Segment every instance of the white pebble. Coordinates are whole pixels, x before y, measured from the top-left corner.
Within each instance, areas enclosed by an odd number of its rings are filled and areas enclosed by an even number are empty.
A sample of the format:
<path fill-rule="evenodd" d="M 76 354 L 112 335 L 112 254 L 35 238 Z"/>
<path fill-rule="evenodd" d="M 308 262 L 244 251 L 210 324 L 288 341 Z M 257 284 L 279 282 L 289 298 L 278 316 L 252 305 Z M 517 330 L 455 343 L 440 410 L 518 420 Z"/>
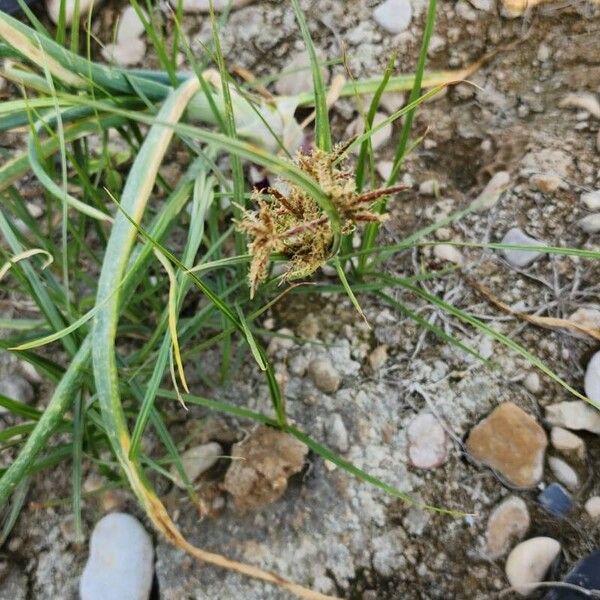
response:
<path fill-rule="evenodd" d="M 510 177 L 509 172 L 501 171 L 494 174 L 494 175 L 479 195 L 473 202 L 473 208 L 478 212 L 490 209 L 497 203 L 502 194 L 508 187 L 510 183 Z"/>
<path fill-rule="evenodd" d="M 600 411 L 584 401 L 580 400 L 574 401 L 565 401 L 553 404 L 546 407 L 546 418 L 549 424 L 562 427 L 573 430 L 584 430 L 593 433 L 600 434 Z M 590 362 L 595 361 L 594 385 L 598 384 L 598 364 L 600 361 L 600 353 L 596 353 Z M 586 386 L 586 395 L 590 391 Z M 588 365 L 588 372 L 590 369 L 590 365 Z M 586 380 L 588 375 L 586 371 Z"/>
<path fill-rule="evenodd" d="M 600 190 L 595 190 L 588 192 L 584 193 L 580 196 L 580 200 L 586 205 L 589 210 L 595 211 L 600 210 Z"/>
<path fill-rule="evenodd" d="M 453 263 L 461 267 L 464 263 L 464 258 L 462 254 L 459 249 L 452 245 L 448 244 L 439 244 L 434 247 L 434 256 L 440 260 Z"/>
<path fill-rule="evenodd" d="M 335 451 L 343 453 L 347 452 L 349 449 L 349 436 L 343 420 L 339 413 L 334 413 L 327 418 L 325 423 L 327 442 Z"/>
<path fill-rule="evenodd" d="M 551 565 L 558 555 L 561 549 L 560 543 L 553 538 L 542 536 L 529 539 L 517 545 L 508 556 L 505 569 L 507 577 L 510 583 L 521 596 L 529 596 L 535 589 L 535 584 L 541 582 Z"/>
<path fill-rule="evenodd" d="M 284 74 L 275 82 L 275 89 L 278 95 L 285 96 L 293 96 L 301 93 L 313 91 L 313 82 L 312 73 L 310 65 L 310 58 L 306 50 L 302 50 L 291 57 L 289 61 L 283 69 Z M 322 65 L 321 70 L 321 74 L 325 83 L 327 82 L 329 73 L 326 67 Z M 323 63 L 325 59 L 323 53 L 317 50 L 317 58 L 319 63 Z"/>
<path fill-rule="evenodd" d="M 594 496 L 589 498 L 585 505 L 585 509 L 588 513 L 591 518 L 595 520 L 600 519 L 600 496 Z"/>
<path fill-rule="evenodd" d="M 594 234 L 600 232 L 600 213 L 593 213 L 585 217 L 578 221 L 578 225 L 585 233 L 590 234 Z"/>
<path fill-rule="evenodd" d="M 376 165 L 376 169 L 378 173 L 383 181 L 387 181 L 392 173 L 393 165 L 393 161 L 378 161 Z"/>
<path fill-rule="evenodd" d="M 397 34 L 406 30 L 410 24 L 412 17 L 412 8 L 410 0 L 386 0 L 378 5 L 373 12 L 373 16 L 378 25 L 390 33 Z"/>
<path fill-rule="evenodd" d="M 532 394 L 538 394 L 541 390 L 541 381 L 539 376 L 537 372 L 532 371 L 528 373 L 523 382 L 524 387 Z"/>
<path fill-rule="evenodd" d="M 448 454 L 448 446 L 446 433 L 436 417 L 432 414 L 428 412 L 423 412 L 416 416 L 410 423 L 407 430 L 407 437 L 409 442 L 408 453 L 409 458 L 412 464 L 416 467 L 424 469 L 432 469 L 440 466 L 446 462 Z"/>
<path fill-rule="evenodd" d="M 583 327 L 591 329 L 600 329 L 600 310 L 593 308 L 580 307 L 573 313 L 569 317 L 569 321 L 570 321 Z"/>
<path fill-rule="evenodd" d="M 133 6 L 128 5 L 121 14 L 117 30 L 116 41 L 120 44 L 125 41 L 138 38 L 143 35 L 145 30 L 142 22 Z M 144 15 L 147 16 L 144 11 Z"/>
<path fill-rule="evenodd" d="M 385 144 L 390 139 L 392 132 L 392 123 L 388 123 L 371 135 L 370 139 L 373 150 L 376 150 Z M 357 117 L 347 128 L 346 133 L 348 138 L 360 135 L 364 132 L 364 119 L 361 117 Z M 373 122 L 373 128 L 374 128 L 388 118 L 384 113 L 379 112 L 375 114 Z M 360 151 L 360 144 L 354 148 L 354 151 L 357 155 Z"/>
<path fill-rule="evenodd" d="M 507 249 L 501 250 L 509 264 L 518 268 L 522 268 L 529 265 L 543 254 L 532 250 L 516 250 Z M 511 228 L 504 236 L 501 243 L 506 244 L 523 245 L 535 247 L 536 246 L 544 246 L 545 243 L 529 236 L 518 228 Z"/>
<path fill-rule="evenodd" d="M 564 108 L 573 108 L 585 110 L 593 116 L 600 119 L 600 103 L 596 95 L 588 92 L 580 92 L 578 93 L 571 93 L 564 97 L 559 103 L 559 107 Z"/>
<path fill-rule="evenodd" d="M 584 380 L 584 387 L 586 396 L 591 400 L 595 402 L 600 406 L 600 351 L 594 354 L 587 365 Z M 594 411 L 595 415 L 600 422 L 600 412 L 596 409 L 588 405 L 591 411 Z"/>
<path fill-rule="evenodd" d="M 50 18 L 54 24 L 58 24 L 61 4 L 61 0 L 46 0 L 46 9 Z M 100 0 L 79 0 L 79 11 L 80 17 L 84 17 L 88 15 L 93 6 L 97 7 L 100 3 Z M 64 0 L 65 12 L 65 21 L 66 25 L 71 25 L 74 15 L 76 0 Z"/>
<path fill-rule="evenodd" d="M 113 44 L 107 44 L 102 50 L 103 57 L 108 61 L 124 67 L 134 65 L 140 63 L 146 54 L 146 44 L 144 40 L 132 38 L 124 41 L 123 43 Z"/>
<path fill-rule="evenodd" d="M 211 442 L 206 444 L 201 445 L 190 448 L 181 454 L 181 461 L 183 469 L 189 481 L 192 483 L 198 479 L 200 475 L 212 467 L 223 454 L 223 450 L 220 444 L 216 442 Z M 171 465 L 171 473 L 177 486 L 185 489 L 185 485 L 180 476 L 175 464 Z"/>
<path fill-rule="evenodd" d="M 580 484 L 578 475 L 574 469 L 567 463 L 563 460 L 557 457 L 548 457 L 548 463 L 550 468 L 557 480 L 570 490 L 573 491 L 578 489 Z"/>
<path fill-rule="evenodd" d="M 150 537 L 142 526 L 133 516 L 123 513 L 112 513 L 102 518 L 95 526 L 90 543 L 90 554 L 80 581 L 80 600 L 148 600 L 152 586 L 153 576 L 153 547 Z"/>
<path fill-rule="evenodd" d="M 582 438 L 563 428 L 556 426 L 552 428 L 550 437 L 552 446 L 557 450 L 563 454 L 577 459 L 581 461 L 585 460 L 586 450 L 585 442 Z"/>

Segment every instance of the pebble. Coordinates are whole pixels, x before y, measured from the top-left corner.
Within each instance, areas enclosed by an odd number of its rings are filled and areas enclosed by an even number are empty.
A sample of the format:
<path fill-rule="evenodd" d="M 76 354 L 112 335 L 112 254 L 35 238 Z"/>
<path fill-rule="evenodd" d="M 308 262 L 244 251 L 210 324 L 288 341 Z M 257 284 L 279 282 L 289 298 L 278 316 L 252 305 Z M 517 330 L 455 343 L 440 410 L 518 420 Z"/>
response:
<path fill-rule="evenodd" d="M 594 190 L 594 191 L 583 193 L 580 197 L 581 202 L 583 202 L 589 210 L 595 211 L 600 210 L 600 190 Z"/>
<path fill-rule="evenodd" d="M 464 258 L 462 254 L 458 248 L 452 245 L 448 244 L 439 244 L 434 247 L 433 252 L 434 256 L 440 260 L 445 262 L 449 262 L 460 266 L 464 265 Z"/>
<path fill-rule="evenodd" d="M 401 92 L 387 92 L 382 94 L 380 101 L 380 106 L 390 114 L 393 114 L 401 109 L 405 102 L 405 95 Z"/>
<path fill-rule="evenodd" d="M 522 268 L 527 267 L 543 254 L 537 251 L 519 250 L 507 250 L 501 250 L 506 259 L 513 267 Z M 545 246 L 544 242 L 531 237 L 526 234 L 519 228 L 511 228 L 504 236 L 501 242 L 503 244 L 515 244 L 531 246 Z"/>
<path fill-rule="evenodd" d="M 369 364 L 374 372 L 378 371 L 384 365 L 388 358 L 387 347 L 385 344 L 377 346 L 370 354 L 368 358 Z"/>
<path fill-rule="evenodd" d="M 183 0 L 182 5 L 184 12 L 196 13 L 201 12 L 208 13 L 210 10 L 210 0 Z M 213 0 L 213 7 L 216 12 L 221 12 L 230 6 L 232 10 L 238 9 L 251 3 L 254 0 Z M 178 0 L 169 0 L 172 6 L 176 9 L 178 5 Z"/>
<path fill-rule="evenodd" d="M 376 169 L 378 173 L 383 181 L 387 181 L 392 172 L 393 168 L 393 161 L 381 161 L 381 160 L 377 162 Z"/>
<path fill-rule="evenodd" d="M 409 424 L 407 429 L 408 447 L 408 456 L 410 461 L 413 466 L 424 469 L 433 469 L 438 467 L 445 463 L 448 457 L 448 441 L 446 432 L 434 415 L 428 412 L 422 412 L 413 419 Z"/>
<path fill-rule="evenodd" d="M 412 8 L 410 0 L 385 0 L 374 9 L 373 16 L 378 25 L 388 32 L 394 34 L 401 33 L 407 29 L 412 19 Z"/>
<path fill-rule="evenodd" d="M 583 218 L 578 221 L 578 225 L 585 233 L 590 234 L 594 234 L 600 232 L 600 213 L 593 213 Z"/>
<path fill-rule="evenodd" d="M 583 430 L 600 435 L 600 412 L 588 403 L 581 400 L 565 401 L 553 404 L 546 407 L 546 419 L 550 425 L 558 426 L 572 430 Z M 593 374 L 588 363 L 588 371 L 586 371 L 586 381 L 589 380 L 590 390 L 586 384 L 586 394 L 594 392 L 591 386 L 596 385 L 597 380 L 593 382 L 590 380 L 598 374 Z M 589 363 L 597 366 L 600 361 L 598 352 Z"/>
<path fill-rule="evenodd" d="M 595 402 L 600 406 L 600 351 L 598 351 L 591 358 L 587 365 L 584 380 L 584 388 L 586 396 L 591 400 Z M 600 413 L 597 408 L 590 407 L 595 413 L 596 418 L 600 419 Z"/>
<path fill-rule="evenodd" d="M 480 11 L 489 12 L 493 12 L 495 7 L 494 0 L 469 0 L 470 4 Z"/>
<path fill-rule="evenodd" d="M 46 0 L 46 9 L 50 18 L 54 24 L 58 24 L 61 4 L 61 0 Z M 97 7 L 101 2 L 97 0 L 79 0 L 79 13 L 81 18 L 88 15 L 93 6 Z M 65 10 L 65 21 L 66 25 L 71 25 L 73 20 L 76 2 L 78 0 L 64 0 Z"/>
<path fill-rule="evenodd" d="M 525 502 L 520 498 L 516 496 L 510 496 L 498 505 L 491 513 L 487 523 L 485 553 L 488 558 L 492 560 L 498 559 L 507 552 L 515 541 L 520 541 L 526 534 L 530 525 L 530 516 Z"/>
<path fill-rule="evenodd" d="M 116 39 L 117 43 L 122 43 L 132 39 L 136 39 L 142 36 L 145 31 L 144 26 L 135 9 L 129 4 L 121 13 L 117 30 Z"/>
<path fill-rule="evenodd" d="M 530 393 L 534 394 L 538 394 L 541 390 L 541 381 L 538 373 L 534 371 L 530 371 L 527 375 L 523 381 L 524 386 Z"/>
<path fill-rule="evenodd" d="M 144 40 L 132 38 L 128 39 L 121 43 L 115 44 L 106 44 L 102 50 L 102 56 L 108 61 L 123 67 L 130 66 L 140 63 L 146 54 L 146 44 Z"/>
<path fill-rule="evenodd" d="M 564 519 L 573 507 L 573 502 L 570 495 L 561 484 L 553 482 L 544 489 L 538 497 L 538 501 L 543 508 L 549 513 L 559 519 Z"/>
<path fill-rule="evenodd" d="M 592 496 L 586 501 L 585 505 L 585 509 L 591 518 L 595 520 L 600 520 L 600 496 Z"/>
<path fill-rule="evenodd" d="M 17 374 L 13 374 L 0 380 L 0 393 L 10 399 L 25 403 L 29 403 L 33 401 L 34 397 L 34 390 L 30 383 L 23 377 Z M 7 412 L 5 408 L 0 406 L 0 414 Z"/>
<path fill-rule="evenodd" d="M 571 589 L 556 587 L 545 596 L 544 600 L 583 600 L 587 598 L 599 597 L 591 595 L 592 590 L 596 591 L 600 589 L 600 548 L 596 550 L 584 557 L 571 569 L 563 580 L 564 583 L 574 585 L 585 590 L 590 590 L 590 594 L 585 594 L 582 592 L 576 592 Z"/>
<path fill-rule="evenodd" d="M 371 136 L 371 143 L 373 150 L 377 150 L 389 140 L 392 134 L 392 124 L 388 123 Z M 350 123 L 346 130 L 346 134 L 349 139 L 360 135 L 364 132 L 364 118 L 359 117 Z M 377 112 L 373 120 L 373 128 L 388 118 L 383 112 Z M 354 152 L 358 154 L 360 151 L 360 145 L 355 147 Z"/>
<path fill-rule="evenodd" d="M 497 471 L 512 485 L 527 488 L 535 486 L 542 478 L 544 457 L 547 441 L 545 432 L 533 417 L 511 402 L 504 402 L 487 417 L 475 426 L 469 434 L 466 444 L 468 450 L 475 459 Z"/>
<path fill-rule="evenodd" d="M 289 61 L 283 69 L 284 73 L 275 83 L 275 90 L 279 96 L 294 96 L 301 93 L 313 91 L 313 81 L 309 55 L 306 50 L 302 50 L 291 57 Z M 326 84 L 328 80 L 329 74 L 327 67 L 321 66 L 321 76 Z M 320 63 L 325 60 L 323 53 L 317 50 L 317 57 Z M 285 74 L 286 70 L 290 72 Z"/>
<path fill-rule="evenodd" d="M 549 457 L 548 462 L 550 468 L 557 480 L 570 490 L 573 491 L 578 489 L 580 485 L 579 478 L 576 472 L 567 462 L 560 458 L 556 457 Z"/>
<path fill-rule="evenodd" d="M 332 413 L 327 419 L 325 424 L 326 430 L 326 436 L 328 444 L 335 450 L 339 452 L 344 453 L 349 450 L 349 438 L 347 429 L 341 416 L 339 413 Z"/>
<path fill-rule="evenodd" d="M 153 579 L 153 547 L 150 537 L 140 523 L 131 515 L 124 513 L 111 513 L 100 520 L 96 525 L 92 534 L 90 544 L 90 554 L 80 581 L 80 600 L 149 600 Z"/>
<path fill-rule="evenodd" d="M 510 183 L 510 176 L 508 172 L 504 171 L 495 173 L 483 190 L 473 202 L 473 206 L 477 212 L 488 210 L 494 206 L 498 201 L 502 194 L 508 187 Z"/>
<path fill-rule="evenodd" d="M 561 427 L 553 427 L 551 431 L 550 438 L 552 446 L 561 453 L 569 457 L 574 458 L 580 461 L 584 461 L 586 454 L 586 446 L 583 439 L 569 431 Z"/>
<path fill-rule="evenodd" d="M 595 94 L 587 92 L 580 92 L 578 93 L 571 93 L 565 96 L 559 103 L 559 107 L 564 108 L 574 108 L 584 110 L 596 118 L 600 118 L 600 102 Z"/>
<path fill-rule="evenodd" d="M 419 194 L 421 195 L 434 196 L 438 196 L 440 191 L 440 182 L 436 179 L 429 179 L 422 182 L 419 186 Z"/>
<path fill-rule="evenodd" d="M 520 543 L 512 550 L 507 559 L 505 569 L 507 577 L 510 583 L 521 596 L 529 596 L 535 589 L 535 584 L 541 582 L 552 564 L 559 554 L 561 549 L 560 542 L 550 537 L 541 536 L 532 538 Z"/>
<path fill-rule="evenodd" d="M 568 317 L 570 321 L 586 328 L 593 329 L 600 329 L 600 310 L 592 308 L 581 307 Z"/>
<path fill-rule="evenodd" d="M 561 186 L 563 182 L 562 178 L 552 173 L 544 173 L 542 174 L 535 174 L 530 177 L 530 183 L 543 193 L 551 193 L 557 191 Z"/>
<path fill-rule="evenodd" d="M 339 373 L 335 368 L 329 358 L 320 358 L 314 360 L 309 364 L 308 371 L 316 387 L 321 391 L 325 393 L 333 393 L 337 391 L 341 383 L 341 377 Z"/>
<path fill-rule="evenodd" d="M 181 460 L 183 469 L 191 484 L 198 479 L 200 475 L 215 465 L 219 458 L 223 456 L 223 449 L 219 443 L 215 442 L 212 442 L 192 447 L 181 454 Z M 170 470 L 176 485 L 181 488 L 185 488 L 185 486 L 174 463 Z"/>

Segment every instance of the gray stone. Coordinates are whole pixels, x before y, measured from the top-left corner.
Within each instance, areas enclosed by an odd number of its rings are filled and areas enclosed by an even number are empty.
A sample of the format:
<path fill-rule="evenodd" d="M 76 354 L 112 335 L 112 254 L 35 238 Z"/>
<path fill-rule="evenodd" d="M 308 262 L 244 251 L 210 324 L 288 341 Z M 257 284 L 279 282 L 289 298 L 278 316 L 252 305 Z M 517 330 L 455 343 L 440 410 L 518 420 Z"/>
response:
<path fill-rule="evenodd" d="M 446 433 L 436 417 L 432 414 L 428 412 L 423 412 L 416 416 L 410 423 L 407 430 L 407 437 L 409 442 L 408 451 L 408 456 L 411 463 L 416 467 L 424 469 L 432 469 L 440 466 L 446 462 L 448 455 L 448 443 Z"/>
<path fill-rule="evenodd" d="M 578 225 L 585 233 L 590 234 L 594 234 L 600 232 L 600 213 L 593 213 L 583 218 L 578 221 Z"/>
<path fill-rule="evenodd" d="M 17 374 L 12 374 L 0 380 L 0 394 L 1 394 L 11 399 L 24 403 L 30 403 L 34 398 L 34 390 L 30 383 L 23 377 Z M 0 414 L 8 411 L 4 407 L 0 407 Z"/>
<path fill-rule="evenodd" d="M 373 12 L 373 16 L 378 25 L 388 32 L 393 34 L 397 34 L 406 30 L 410 24 L 412 17 L 412 8 L 410 0 L 386 0 L 378 5 Z"/>
<path fill-rule="evenodd" d="M 528 596 L 534 592 L 536 588 L 535 584 L 541 582 L 551 565 L 558 555 L 561 549 L 560 543 L 551 537 L 540 536 L 522 542 L 513 549 L 508 557 L 505 569 L 507 577 L 510 583 L 521 596 Z"/>
<path fill-rule="evenodd" d="M 508 262 L 513 266 L 519 268 L 527 267 L 543 254 L 533 250 L 513 250 L 507 249 L 501 251 Z M 546 245 L 545 243 L 529 236 L 518 228 L 511 228 L 504 236 L 501 243 L 506 244 L 524 245 L 533 247 Z"/>
<path fill-rule="evenodd" d="M 153 574 L 153 547 L 150 537 L 140 523 L 131 515 L 124 513 L 112 513 L 102 518 L 95 526 L 90 543 L 90 554 L 80 582 L 80 592 L 81 600 L 148 600 L 152 586 Z"/>
<path fill-rule="evenodd" d="M 223 450 L 220 444 L 216 442 L 212 442 L 192 447 L 181 454 L 181 460 L 183 468 L 189 481 L 192 483 L 198 479 L 200 475 L 212 467 L 223 454 Z M 179 487 L 184 488 L 185 484 L 181 479 L 174 463 L 171 467 L 171 473 L 174 479 L 175 484 Z"/>
<path fill-rule="evenodd" d="M 392 132 L 392 124 L 388 123 L 371 135 L 371 143 L 373 150 L 377 150 L 386 143 L 390 139 Z M 346 132 L 347 137 L 350 138 L 361 135 L 364 131 L 364 120 L 362 116 L 356 119 L 347 127 Z M 373 129 L 387 119 L 387 115 L 381 112 L 377 112 L 373 120 Z M 360 144 L 353 149 L 355 153 L 360 153 Z"/>
<path fill-rule="evenodd" d="M 341 416 L 339 413 L 332 413 L 326 420 L 326 436 L 328 444 L 335 450 L 339 452 L 344 453 L 349 450 L 349 438 L 347 429 Z"/>
<path fill-rule="evenodd" d="M 309 55 L 306 50 L 302 50 L 291 57 L 289 61 L 283 68 L 284 74 L 275 82 L 275 89 L 277 93 L 282 96 L 293 96 L 305 92 L 310 92 L 313 88 L 313 81 Z M 328 80 L 329 72 L 326 66 L 321 66 L 321 76 L 326 84 Z M 320 63 L 325 62 L 325 57 L 322 52 L 317 51 L 317 57 Z"/>

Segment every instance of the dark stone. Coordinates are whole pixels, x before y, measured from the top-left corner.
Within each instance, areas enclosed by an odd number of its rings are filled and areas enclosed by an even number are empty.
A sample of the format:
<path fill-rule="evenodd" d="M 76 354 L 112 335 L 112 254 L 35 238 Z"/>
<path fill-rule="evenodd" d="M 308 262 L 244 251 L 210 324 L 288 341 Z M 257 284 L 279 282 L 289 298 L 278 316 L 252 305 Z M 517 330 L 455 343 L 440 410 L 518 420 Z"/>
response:
<path fill-rule="evenodd" d="M 538 501 L 543 508 L 550 514 L 559 519 L 563 519 L 573 509 L 573 502 L 570 495 L 563 486 L 557 483 L 550 483 L 538 497 Z"/>
<path fill-rule="evenodd" d="M 9 14 L 17 14 L 22 12 L 21 8 L 17 0 L 0 0 L 0 11 L 5 12 Z M 25 0 L 25 4 L 31 5 L 37 4 L 39 0 Z"/>
<path fill-rule="evenodd" d="M 600 548 L 578 562 L 563 580 L 563 582 L 575 585 L 587 590 L 600 590 Z M 551 591 L 545 596 L 544 600 L 581 600 L 591 597 L 587 592 L 580 592 L 574 589 L 556 588 Z"/>

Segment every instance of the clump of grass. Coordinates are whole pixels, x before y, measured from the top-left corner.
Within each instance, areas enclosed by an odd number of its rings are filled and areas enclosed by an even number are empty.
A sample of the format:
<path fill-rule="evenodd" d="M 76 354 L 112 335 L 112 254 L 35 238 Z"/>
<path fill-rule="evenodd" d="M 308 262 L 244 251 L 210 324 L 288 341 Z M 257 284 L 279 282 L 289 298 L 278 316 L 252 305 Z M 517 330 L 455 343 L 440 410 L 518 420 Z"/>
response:
<path fill-rule="evenodd" d="M 0 166 L 0 269 L 14 296 L 29 300 L 36 310 L 0 322 L 12 334 L 0 346 L 35 366 L 56 388 L 43 412 L 0 395 L 0 402 L 18 422 L 1 432 L 0 450 L 19 450 L 9 467 L 0 472 L 0 506 L 13 499 L 0 535 L 5 540 L 22 507 L 30 480 L 38 472 L 70 460 L 73 470 L 71 504 L 77 524 L 81 523 L 81 478 L 86 464 L 95 463 L 113 485 L 129 485 L 158 532 L 199 559 L 280 585 L 298 596 L 317 599 L 326 597 L 267 572 L 192 546 L 179 532 L 151 484 L 151 477 L 171 477 L 162 464 L 174 464 L 193 504 L 198 498 L 181 465 L 179 442 L 169 432 L 167 413 L 181 402 L 279 428 L 305 443 L 311 450 L 349 474 L 409 503 L 416 500 L 336 455 L 305 432 L 288 423 L 283 395 L 265 352 L 255 322 L 282 296 L 268 267 L 273 261 L 288 260 L 287 280 L 307 277 L 327 261 L 335 267 L 341 281 L 312 286 L 312 290 L 348 295 L 358 308 L 357 294 L 371 294 L 443 340 L 477 356 L 468 344 L 433 324 L 396 298 L 396 289 L 428 303 L 512 348 L 575 395 L 582 396 L 520 345 L 420 286 L 423 280 L 445 276 L 449 271 L 419 273 L 412 277 L 393 277 L 379 269 L 384 259 L 427 242 L 428 234 L 467 215 L 471 207 L 415 232 L 395 246 L 376 246 L 378 226 L 385 218 L 385 198 L 403 188 L 395 183 L 409 144 L 411 118 L 406 120 L 396 154 L 394 178 L 379 190 L 374 183 L 374 155 L 368 139 L 376 132 L 371 121 L 383 91 L 412 90 L 410 103 L 385 122 L 408 115 L 440 88 L 422 94 L 420 88 L 444 85 L 473 71 L 424 73 L 427 48 L 435 17 L 435 0 L 430 0 L 423 45 L 415 75 L 393 75 L 393 60 L 382 78 L 349 83 L 341 88 L 341 95 L 374 94 L 362 135 L 348 145 L 335 147 L 329 126 L 327 96 L 305 18 L 296 0 L 293 6 L 310 57 L 315 91 L 293 98 L 266 101 L 235 81 L 227 71 L 219 42 L 219 25 L 213 15 L 214 38 L 201 62 L 195 59 L 179 26 L 180 10 L 174 17 L 174 44 L 170 48 L 156 14 L 143 22 L 163 71 L 124 70 L 93 63 L 89 58 L 90 41 L 73 32 L 69 51 L 64 46 L 67 33 L 62 21 L 54 38 L 30 12 L 31 27 L 0 13 L 0 54 L 13 60 L 1 73 L 25 91 L 22 98 L 0 104 L 0 131 L 18 131 L 27 136 L 27 147 Z M 192 356 L 206 388 L 215 389 L 219 383 L 203 365 L 203 351 L 220 351 L 222 378 L 228 377 L 232 364 L 249 355 L 268 384 L 271 406 L 261 412 L 186 391 L 184 361 Z M 297 145 L 299 128 L 292 115 L 296 106 L 314 106 L 316 148 L 292 161 L 287 157 L 290 141 Z M 243 159 L 263 166 L 286 185 L 250 193 L 242 168 Z M 32 219 L 20 181 L 31 172 L 43 188 L 45 218 Z M 185 155 L 179 177 L 170 183 L 161 171 L 166 155 L 174 145 Z M 178 73 L 175 59 L 182 48 L 196 72 L 192 78 Z M 360 250 L 352 250 L 351 235 L 364 222 L 368 228 Z M 352 145 L 361 148 L 356 170 L 342 163 Z M 150 428 L 161 446 L 149 456 L 142 443 Z M 598 258 L 598 253 L 549 248 L 553 252 Z M 231 158 L 231 170 L 218 168 L 219 153 Z M 289 286 L 283 293 L 303 293 L 302 286 Z M 253 198 L 260 207 L 256 214 L 247 207 Z M 84 40 L 87 57 L 76 53 Z M 39 349 L 53 343 L 51 355 Z M 219 73 L 204 71 L 211 62 Z M 426 507 L 455 515 L 457 511 Z M 51 436 L 65 434 L 54 444 Z M 48 255 L 55 261 L 45 269 Z"/>

